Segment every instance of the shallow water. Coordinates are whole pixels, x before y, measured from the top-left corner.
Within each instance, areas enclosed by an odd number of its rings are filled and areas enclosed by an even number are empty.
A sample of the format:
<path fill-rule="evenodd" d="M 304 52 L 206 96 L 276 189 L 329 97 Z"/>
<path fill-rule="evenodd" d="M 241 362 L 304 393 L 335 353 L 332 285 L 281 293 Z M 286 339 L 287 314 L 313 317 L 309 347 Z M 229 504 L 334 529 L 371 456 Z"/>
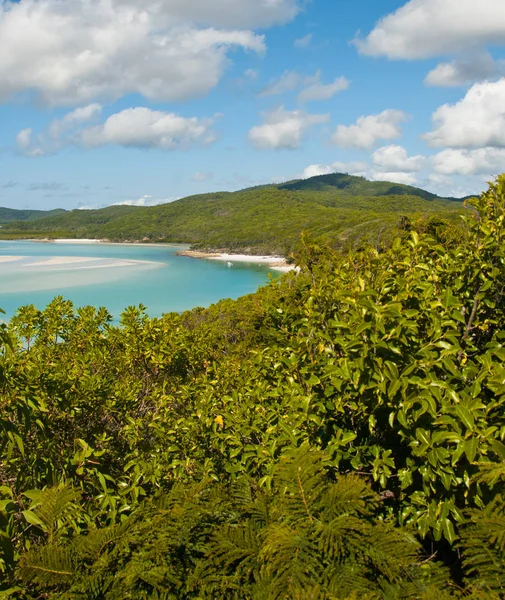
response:
<path fill-rule="evenodd" d="M 62 295 L 78 306 L 89 305 L 106 306 L 116 320 L 127 306 L 145 304 L 150 316 L 159 316 L 164 312 L 181 311 L 199 306 L 205 307 L 223 298 L 235 298 L 253 292 L 261 285 L 267 282 L 269 273 L 277 277 L 279 273 L 263 266 L 234 263 L 232 267 L 219 261 L 201 260 L 176 255 L 177 251 L 188 246 L 174 245 L 154 245 L 47 243 L 22 241 L 0 241 L 0 306 L 6 313 L 5 319 L 13 315 L 18 306 L 32 303 L 42 310 L 56 295 Z"/>

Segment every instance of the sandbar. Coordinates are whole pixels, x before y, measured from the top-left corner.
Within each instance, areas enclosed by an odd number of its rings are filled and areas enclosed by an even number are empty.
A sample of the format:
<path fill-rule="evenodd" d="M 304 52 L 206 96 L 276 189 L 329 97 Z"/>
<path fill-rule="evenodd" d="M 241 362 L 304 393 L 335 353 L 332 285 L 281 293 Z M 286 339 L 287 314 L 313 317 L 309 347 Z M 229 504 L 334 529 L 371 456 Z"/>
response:
<path fill-rule="evenodd" d="M 16 261 L 21 259 L 23 257 L 19 256 L 0 256 L 0 263 L 3 263 Z"/>
<path fill-rule="evenodd" d="M 73 270 L 106 268 L 150 266 L 151 268 L 163 265 L 155 261 L 148 261 L 124 259 L 116 259 L 92 257 L 51 257 L 46 259 L 23 264 L 23 267 L 38 268 L 44 269 L 46 267 L 67 267 Z"/>

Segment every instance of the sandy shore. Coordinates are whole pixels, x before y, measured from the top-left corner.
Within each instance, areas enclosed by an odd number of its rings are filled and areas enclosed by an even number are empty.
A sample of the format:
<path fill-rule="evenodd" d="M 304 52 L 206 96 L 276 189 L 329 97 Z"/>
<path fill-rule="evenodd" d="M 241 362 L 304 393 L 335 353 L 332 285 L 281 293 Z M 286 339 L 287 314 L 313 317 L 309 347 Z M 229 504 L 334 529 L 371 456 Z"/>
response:
<path fill-rule="evenodd" d="M 99 258 L 77 257 L 52 257 L 50 258 L 41 260 L 31 263 L 27 263 L 23 266 L 30 267 L 35 266 L 37 267 L 42 266 L 63 265 L 81 263 L 90 263 L 94 261 L 98 261 L 103 260 Z"/>
<path fill-rule="evenodd" d="M 44 243 L 54 243 L 77 244 L 91 244 L 100 243 L 104 240 L 92 239 L 37 239 L 36 241 Z"/>
<path fill-rule="evenodd" d="M 0 256 L 0 263 L 3 263 L 16 261 L 21 259 L 23 257 L 19 256 Z"/>
<path fill-rule="evenodd" d="M 202 259 L 207 259 L 223 261 L 230 263 L 239 262 L 267 266 L 278 271 L 287 272 L 296 268 L 292 265 L 289 265 L 285 258 L 279 256 L 257 255 L 236 254 L 222 253 L 211 253 L 189 250 L 183 250 L 176 253 L 179 255 Z"/>

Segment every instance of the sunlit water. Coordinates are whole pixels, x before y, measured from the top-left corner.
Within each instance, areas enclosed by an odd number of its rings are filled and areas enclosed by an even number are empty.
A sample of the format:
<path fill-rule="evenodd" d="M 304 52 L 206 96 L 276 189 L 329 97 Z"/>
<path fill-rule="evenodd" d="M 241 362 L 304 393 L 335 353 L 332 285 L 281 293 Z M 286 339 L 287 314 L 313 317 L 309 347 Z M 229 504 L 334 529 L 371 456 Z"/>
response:
<path fill-rule="evenodd" d="M 13 315 L 20 305 L 33 304 L 42 309 L 58 294 L 73 301 L 76 306 L 91 305 L 107 307 L 116 320 L 127 306 L 142 304 L 147 306 L 149 316 L 159 316 L 164 312 L 181 311 L 199 306 L 205 307 L 223 298 L 235 298 L 252 292 L 268 281 L 269 272 L 276 277 L 280 274 L 262 266 L 234 263 L 232 267 L 220 261 L 200 260 L 176 255 L 177 251 L 186 246 L 170 245 L 85 244 L 49 243 L 21 241 L 0 241 L 0 306 L 6 313 L 5 320 Z"/>

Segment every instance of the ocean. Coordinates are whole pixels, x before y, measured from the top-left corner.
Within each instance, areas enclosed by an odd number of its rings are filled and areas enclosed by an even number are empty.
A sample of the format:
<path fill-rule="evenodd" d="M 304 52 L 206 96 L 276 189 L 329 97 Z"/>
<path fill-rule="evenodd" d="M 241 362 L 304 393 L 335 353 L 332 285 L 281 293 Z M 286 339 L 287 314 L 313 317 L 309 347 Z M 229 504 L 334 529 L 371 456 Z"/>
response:
<path fill-rule="evenodd" d="M 61 295 L 78 306 L 92 305 L 106 307 L 116 320 L 127 306 L 144 304 L 150 316 L 155 317 L 167 312 L 179 312 L 200 306 L 206 307 L 224 298 L 236 298 L 253 292 L 269 280 L 269 273 L 276 278 L 281 274 L 267 267 L 246 263 L 233 263 L 176 256 L 177 251 L 188 247 L 181 245 L 149 245 L 96 243 L 64 243 L 25 241 L 0 241 L 0 307 L 7 313 L 2 317 L 5 321 L 12 316 L 20 305 L 32 304 L 41 310 L 56 296 Z"/>

